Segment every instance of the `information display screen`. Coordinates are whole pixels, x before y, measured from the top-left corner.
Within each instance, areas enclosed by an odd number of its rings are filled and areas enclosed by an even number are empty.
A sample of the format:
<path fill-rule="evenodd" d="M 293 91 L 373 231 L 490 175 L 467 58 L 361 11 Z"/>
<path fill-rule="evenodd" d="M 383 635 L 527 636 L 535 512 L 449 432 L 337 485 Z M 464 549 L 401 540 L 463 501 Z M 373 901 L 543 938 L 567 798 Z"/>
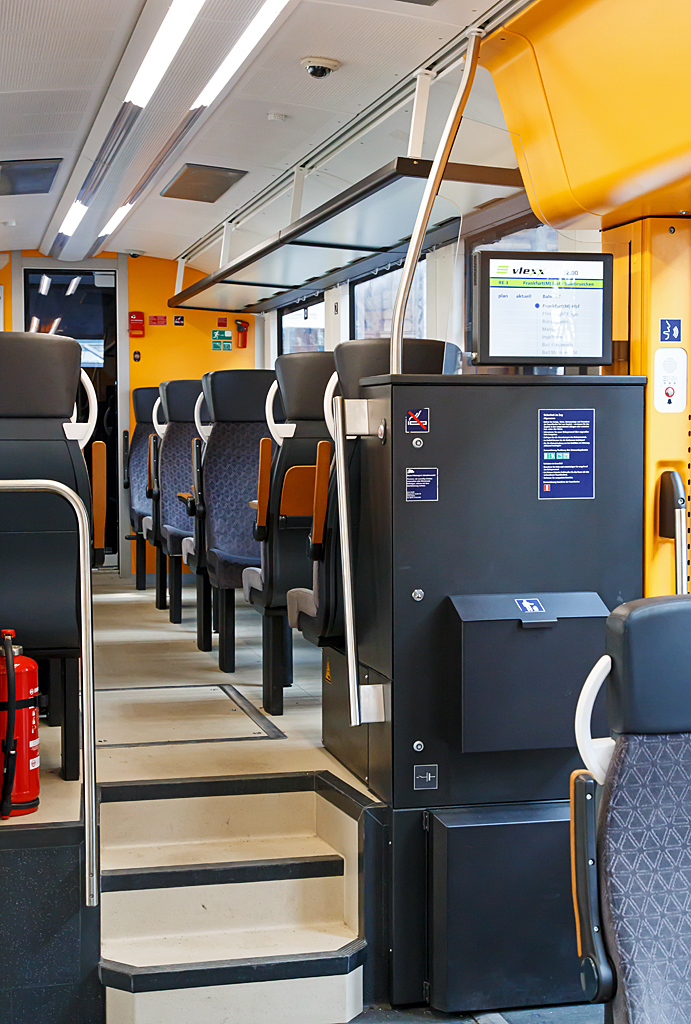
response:
<path fill-rule="evenodd" d="M 474 281 L 474 363 L 555 365 L 611 364 L 612 272 L 612 257 L 608 254 L 509 252 L 486 250 L 475 254 Z"/>

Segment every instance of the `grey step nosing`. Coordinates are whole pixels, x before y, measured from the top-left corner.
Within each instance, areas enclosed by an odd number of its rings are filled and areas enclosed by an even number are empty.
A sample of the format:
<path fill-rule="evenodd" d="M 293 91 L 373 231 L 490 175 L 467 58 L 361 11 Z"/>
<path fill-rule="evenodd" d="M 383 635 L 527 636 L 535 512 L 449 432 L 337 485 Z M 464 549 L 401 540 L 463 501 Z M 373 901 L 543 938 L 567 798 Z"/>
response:
<path fill-rule="evenodd" d="M 251 983 L 349 974 L 365 962 L 368 944 L 364 938 L 358 938 L 333 951 L 313 952 L 283 956 L 258 957 L 219 961 L 139 967 L 102 959 L 99 966 L 99 977 L 104 986 L 134 993 Z"/>
<path fill-rule="evenodd" d="M 341 856 L 335 853 L 330 854 L 284 858 L 275 858 L 203 864 L 152 866 L 104 870 L 101 874 L 101 892 L 110 892 L 220 884 L 226 884 L 339 876 L 344 875 L 344 862 Z"/>

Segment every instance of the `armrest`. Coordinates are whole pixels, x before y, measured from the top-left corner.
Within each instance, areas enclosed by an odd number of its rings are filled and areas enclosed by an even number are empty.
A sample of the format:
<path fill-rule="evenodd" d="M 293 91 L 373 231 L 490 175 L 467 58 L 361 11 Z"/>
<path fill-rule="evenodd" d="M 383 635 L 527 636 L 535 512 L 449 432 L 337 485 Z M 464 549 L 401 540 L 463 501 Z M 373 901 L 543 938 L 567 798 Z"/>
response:
<path fill-rule="evenodd" d="M 191 492 L 178 492 L 177 497 L 186 507 L 187 514 L 191 517 L 194 517 L 196 513 L 196 504 L 194 496 Z"/>
<path fill-rule="evenodd" d="M 91 474 L 93 529 L 94 561 L 96 565 L 103 565 L 105 543 L 105 530 L 107 507 L 107 455 L 106 444 L 101 441 L 96 441 L 92 443 L 91 456 Z"/>
<path fill-rule="evenodd" d="M 314 484 L 312 527 L 310 542 L 310 554 L 313 560 L 320 560 L 323 556 L 323 544 L 326 513 L 327 509 L 331 459 L 331 445 L 327 440 L 319 442 L 317 449 Z"/>
<path fill-rule="evenodd" d="M 254 499 L 249 501 L 249 506 L 254 510 L 258 510 L 259 504 L 258 499 Z"/>
<path fill-rule="evenodd" d="M 605 949 L 600 913 L 596 837 L 597 815 L 597 784 L 593 776 L 586 770 L 572 772 L 570 783 L 571 809 L 571 853 L 572 887 L 582 988 L 586 997 L 592 1002 L 608 1002 L 612 999 L 615 988 L 615 976 Z"/>
<path fill-rule="evenodd" d="M 159 496 L 158 473 L 158 451 L 159 437 L 155 434 L 149 435 L 147 470 L 147 481 L 146 498 L 157 500 Z"/>
<path fill-rule="evenodd" d="M 122 450 L 123 454 L 123 485 L 124 489 L 130 489 L 129 462 L 129 432 L 125 429 L 123 432 L 123 446 Z"/>
<path fill-rule="evenodd" d="M 260 444 L 257 495 L 257 512 L 256 519 L 253 529 L 253 533 L 256 540 L 261 541 L 266 540 L 267 534 L 268 511 L 271 479 L 272 447 L 272 442 L 270 438 L 262 438 Z"/>

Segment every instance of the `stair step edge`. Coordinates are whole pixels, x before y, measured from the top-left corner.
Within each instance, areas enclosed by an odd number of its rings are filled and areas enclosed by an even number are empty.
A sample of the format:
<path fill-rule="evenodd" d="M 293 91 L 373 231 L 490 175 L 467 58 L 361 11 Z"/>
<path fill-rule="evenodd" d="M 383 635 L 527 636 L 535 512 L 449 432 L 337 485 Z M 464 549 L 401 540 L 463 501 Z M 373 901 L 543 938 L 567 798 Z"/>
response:
<path fill-rule="evenodd" d="M 338 876 L 344 875 L 344 860 L 339 854 L 297 857 L 201 864 L 126 868 L 104 870 L 101 874 L 101 892 L 111 892 L 206 885 L 225 884 Z"/>
<path fill-rule="evenodd" d="M 105 959 L 100 960 L 99 977 L 104 986 L 134 993 L 263 982 L 277 980 L 300 979 L 348 974 L 362 965 L 366 959 L 367 943 L 364 938 L 357 938 L 336 950 L 260 958 L 247 958 L 235 960 L 139 967 Z"/>

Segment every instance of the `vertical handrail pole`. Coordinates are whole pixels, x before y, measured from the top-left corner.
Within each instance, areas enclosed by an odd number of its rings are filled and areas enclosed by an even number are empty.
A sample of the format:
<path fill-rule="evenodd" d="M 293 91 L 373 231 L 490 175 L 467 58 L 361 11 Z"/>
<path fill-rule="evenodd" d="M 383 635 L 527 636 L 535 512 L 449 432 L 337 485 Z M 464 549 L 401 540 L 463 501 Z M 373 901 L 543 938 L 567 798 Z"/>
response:
<path fill-rule="evenodd" d="M 335 396 L 333 400 L 334 422 L 334 437 L 336 468 L 342 575 L 344 616 L 350 721 L 350 726 L 359 726 L 362 721 L 359 691 L 358 672 L 358 659 L 355 615 L 350 520 L 349 480 L 346 459 L 346 438 L 345 405 L 343 397 Z"/>
<path fill-rule="evenodd" d="M 685 505 L 680 507 L 676 507 L 674 512 L 675 524 L 675 559 L 676 593 L 680 595 L 688 595 L 687 542 L 687 510 Z"/>
<path fill-rule="evenodd" d="M 98 846 L 96 792 L 95 721 L 91 568 L 90 525 L 87 510 L 81 498 L 69 487 L 58 481 L 43 479 L 27 479 L 23 480 L 0 480 L 0 492 L 48 492 L 58 494 L 67 500 L 74 510 L 78 523 L 80 556 L 79 561 L 81 615 L 81 679 L 83 783 L 83 792 L 85 823 L 85 856 L 86 906 L 96 907 L 99 901 L 98 882 Z"/>
<path fill-rule="evenodd" d="M 481 39 L 483 34 L 481 30 L 472 30 L 469 34 L 469 40 L 462 80 L 439 144 L 425 188 L 411 237 L 395 302 L 392 319 L 390 366 L 391 375 L 402 373 L 402 348 L 405 313 L 414 277 L 432 210 L 452 149 L 472 86 L 477 66 Z"/>

